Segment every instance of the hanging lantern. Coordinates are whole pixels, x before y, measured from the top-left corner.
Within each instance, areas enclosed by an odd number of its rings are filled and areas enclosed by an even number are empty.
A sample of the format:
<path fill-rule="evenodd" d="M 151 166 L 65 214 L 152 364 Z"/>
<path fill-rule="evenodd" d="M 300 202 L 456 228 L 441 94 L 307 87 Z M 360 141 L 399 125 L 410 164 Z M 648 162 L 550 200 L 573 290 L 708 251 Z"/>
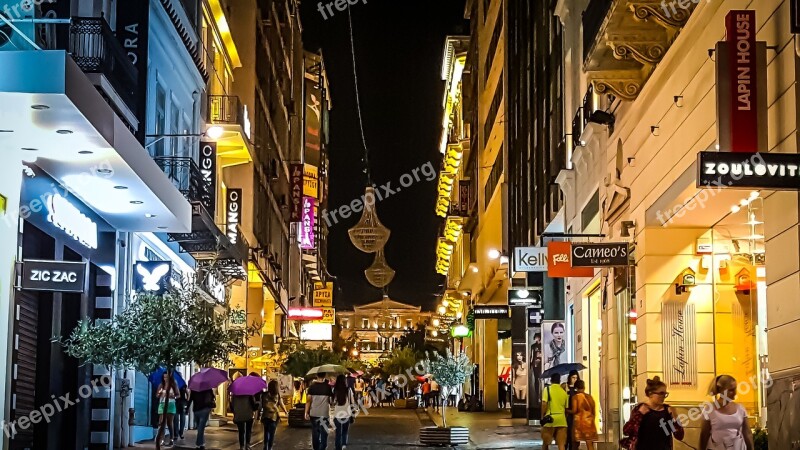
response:
<path fill-rule="evenodd" d="M 360 250 L 367 253 L 373 253 L 383 248 L 389 238 L 391 232 L 379 220 L 375 210 L 375 206 L 376 197 L 374 193 L 374 188 L 368 186 L 366 189 L 363 213 L 361 219 L 353 228 L 349 229 L 348 233 L 353 244 Z"/>
<path fill-rule="evenodd" d="M 368 281 L 375 287 L 382 288 L 388 285 L 393 279 L 396 271 L 387 265 L 384 254 L 383 249 L 379 249 L 376 253 L 375 259 L 373 263 L 369 268 L 365 270 L 365 275 Z"/>

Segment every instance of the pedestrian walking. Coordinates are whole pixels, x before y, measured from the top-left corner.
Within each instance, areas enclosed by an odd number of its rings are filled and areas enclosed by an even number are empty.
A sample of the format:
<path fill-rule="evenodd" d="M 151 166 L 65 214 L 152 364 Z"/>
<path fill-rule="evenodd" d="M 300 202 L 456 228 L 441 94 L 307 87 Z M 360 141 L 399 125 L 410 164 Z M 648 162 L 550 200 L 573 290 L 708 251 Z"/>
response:
<path fill-rule="evenodd" d="M 505 409 L 506 407 L 507 394 L 508 386 L 505 381 L 502 377 L 498 377 L 498 391 L 499 405 L 500 409 Z"/>
<path fill-rule="evenodd" d="M 339 375 L 336 380 L 331 399 L 331 403 L 334 408 L 335 442 L 335 450 L 341 450 L 345 449 L 349 438 L 349 428 L 354 420 L 354 409 L 357 408 L 353 394 L 346 384 L 346 379 L 344 375 Z"/>
<path fill-rule="evenodd" d="M 264 450 L 272 450 L 278 424 L 280 420 L 280 415 L 279 410 L 282 410 L 288 417 L 288 412 L 284 405 L 280 395 L 278 381 L 274 380 L 269 382 L 266 393 L 262 394 L 261 399 L 261 411 L 262 409 L 261 419 L 264 430 Z"/>
<path fill-rule="evenodd" d="M 174 446 L 175 437 L 176 437 L 174 426 L 174 416 L 176 412 L 176 404 L 175 400 L 179 395 L 179 390 L 176 381 L 170 376 L 169 372 L 165 371 L 162 376 L 162 380 L 157 390 L 156 394 L 158 402 L 159 425 L 155 445 L 157 450 L 161 450 L 162 441 L 165 437 L 165 428 L 169 429 L 170 442 L 166 446 Z"/>
<path fill-rule="evenodd" d="M 176 413 L 173 420 L 173 427 L 175 431 L 177 439 L 182 440 L 184 439 L 184 433 L 187 424 L 188 406 L 188 394 L 187 389 L 185 386 L 179 390 L 179 396 L 175 399 L 176 407 Z"/>
<path fill-rule="evenodd" d="M 707 414 L 701 428 L 700 442 L 702 450 L 753 450 L 754 442 L 751 429 L 748 422 L 747 411 L 742 405 L 735 403 L 737 384 L 736 380 L 730 375 L 720 375 L 715 380 L 712 390 L 715 399 L 712 410 Z"/>
<path fill-rule="evenodd" d="M 573 398 L 577 393 L 576 383 L 581 379 L 577 370 L 573 370 L 569 372 L 567 383 L 561 386 L 565 389 L 569 397 L 568 405 L 572 405 Z M 578 445 L 577 440 L 574 436 L 574 418 L 572 412 L 571 414 L 568 409 L 567 416 L 567 432 L 568 438 L 566 448 L 569 450 L 578 450 Z"/>
<path fill-rule="evenodd" d="M 440 387 L 438 383 L 435 379 L 431 379 L 430 384 L 430 394 L 434 409 L 437 413 L 439 409 L 440 395 Z"/>
<path fill-rule="evenodd" d="M 571 396 L 570 404 L 569 417 L 573 417 L 573 433 L 569 435 L 572 441 L 573 449 L 577 450 L 581 441 L 586 442 L 587 450 L 594 450 L 594 443 L 598 438 L 596 426 L 596 404 L 592 396 L 585 392 L 585 381 L 581 380 L 576 380 L 574 386 L 576 393 Z"/>
<path fill-rule="evenodd" d="M 635 406 L 630 418 L 623 428 L 623 432 L 627 437 L 620 441 L 621 446 L 626 449 L 645 450 L 669 450 L 673 449 L 672 440 L 673 435 L 677 440 L 684 440 L 684 429 L 681 424 L 674 409 L 664 402 L 669 394 L 665 385 L 657 375 L 652 379 L 648 379 L 645 389 L 646 401 Z"/>
<path fill-rule="evenodd" d="M 255 397 L 251 395 L 231 395 L 230 402 L 230 407 L 233 414 L 233 421 L 238 430 L 239 442 L 240 450 L 251 450 L 250 444 L 252 436 L 252 430 L 255 412 L 259 409 L 259 405 L 256 401 Z"/>
<path fill-rule="evenodd" d="M 422 395 L 424 408 L 426 411 L 430 404 L 430 398 L 431 386 L 430 382 L 431 381 L 426 378 L 422 385 Z"/>
<path fill-rule="evenodd" d="M 313 450 L 326 450 L 327 444 L 329 426 L 330 406 L 330 400 L 332 396 L 332 391 L 330 385 L 326 382 L 324 373 L 318 373 L 316 380 L 312 382 L 308 389 L 305 410 L 305 419 L 311 421 L 312 443 Z"/>
<path fill-rule="evenodd" d="M 544 392 L 542 401 L 541 410 L 545 414 L 541 421 L 542 425 L 541 432 L 544 447 L 543 450 L 548 450 L 554 439 L 559 450 L 565 450 L 567 439 L 567 427 L 566 412 L 569 398 L 567 392 L 560 386 L 561 375 L 557 374 L 553 374 L 550 379 L 551 383 Z"/>
<path fill-rule="evenodd" d="M 362 404 L 365 385 L 363 378 L 359 375 L 356 379 L 354 388 L 355 392 L 355 397 L 358 404 Z"/>
<path fill-rule="evenodd" d="M 197 434 L 196 437 L 196 449 L 201 450 L 205 450 L 205 437 L 204 439 L 205 428 L 207 427 L 211 412 L 216 406 L 216 397 L 212 389 L 201 391 L 190 391 L 188 403 L 192 408 L 196 421 Z"/>
<path fill-rule="evenodd" d="M 293 384 L 294 388 L 294 392 L 292 396 L 292 403 L 293 407 L 303 407 L 306 402 L 306 398 L 305 389 L 303 386 L 303 382 L 299 381 L 300 380 L 295 380 Z"/>

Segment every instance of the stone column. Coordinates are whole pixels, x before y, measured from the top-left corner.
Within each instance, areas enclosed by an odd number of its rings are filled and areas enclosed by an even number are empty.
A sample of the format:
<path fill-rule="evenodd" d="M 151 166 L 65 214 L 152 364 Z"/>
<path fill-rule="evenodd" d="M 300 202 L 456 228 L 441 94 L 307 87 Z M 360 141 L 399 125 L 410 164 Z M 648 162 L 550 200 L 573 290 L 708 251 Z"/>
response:
<path fill-rule="evenodd" d="M 483 371 L 484 401 L 484 411 L 498 411 L 498 385 L 497 381 L 498 377 L 498 320 L 482 320 L 484 329 L 483 338 L 483 359 L 482 363 Z"/>

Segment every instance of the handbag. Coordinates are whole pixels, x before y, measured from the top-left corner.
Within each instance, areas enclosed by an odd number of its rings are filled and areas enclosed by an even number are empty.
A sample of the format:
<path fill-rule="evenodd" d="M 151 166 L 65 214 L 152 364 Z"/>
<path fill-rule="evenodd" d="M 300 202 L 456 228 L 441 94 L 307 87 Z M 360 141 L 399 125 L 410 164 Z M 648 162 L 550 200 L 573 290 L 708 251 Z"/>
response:
<path fill-rule="evenodd" d="M 549 424 L 554 422 L 554 420 L 551 414 L 546 414 L 541 420 L 541 425 L 544 425 Z M 552 402 L 552 399 L 550 395 L 550 391 L 549 390 L 550 386 L 548 384 L 547 388 L 548 400 L 548 412 L 551 410 L 550 406 Z"/>

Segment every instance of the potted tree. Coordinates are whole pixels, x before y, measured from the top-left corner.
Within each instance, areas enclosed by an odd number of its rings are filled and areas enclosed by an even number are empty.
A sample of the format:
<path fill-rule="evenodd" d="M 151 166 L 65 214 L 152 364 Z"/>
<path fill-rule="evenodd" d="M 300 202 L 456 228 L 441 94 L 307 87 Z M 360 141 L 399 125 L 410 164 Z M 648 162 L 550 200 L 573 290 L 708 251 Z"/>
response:
<path fill-rule="evenodd" d="M 469 429 L 465 427 L 448 427 L 446 416 L 447 405 L 446 401 L 450 394 L 459 386 L 463 384 L 472 373 L 475 366 L 464 353 L 453 355 L 448 349 L 444 356 L 435 353 L 424 361 L 425 370 L 431 374 L 440 386 L 442 423 L 442 427 L 428 427 L 420 429 L 420 442 L 424 445 L 445 445 L 449 446 L 466 445 L 469 441 Z"/>

